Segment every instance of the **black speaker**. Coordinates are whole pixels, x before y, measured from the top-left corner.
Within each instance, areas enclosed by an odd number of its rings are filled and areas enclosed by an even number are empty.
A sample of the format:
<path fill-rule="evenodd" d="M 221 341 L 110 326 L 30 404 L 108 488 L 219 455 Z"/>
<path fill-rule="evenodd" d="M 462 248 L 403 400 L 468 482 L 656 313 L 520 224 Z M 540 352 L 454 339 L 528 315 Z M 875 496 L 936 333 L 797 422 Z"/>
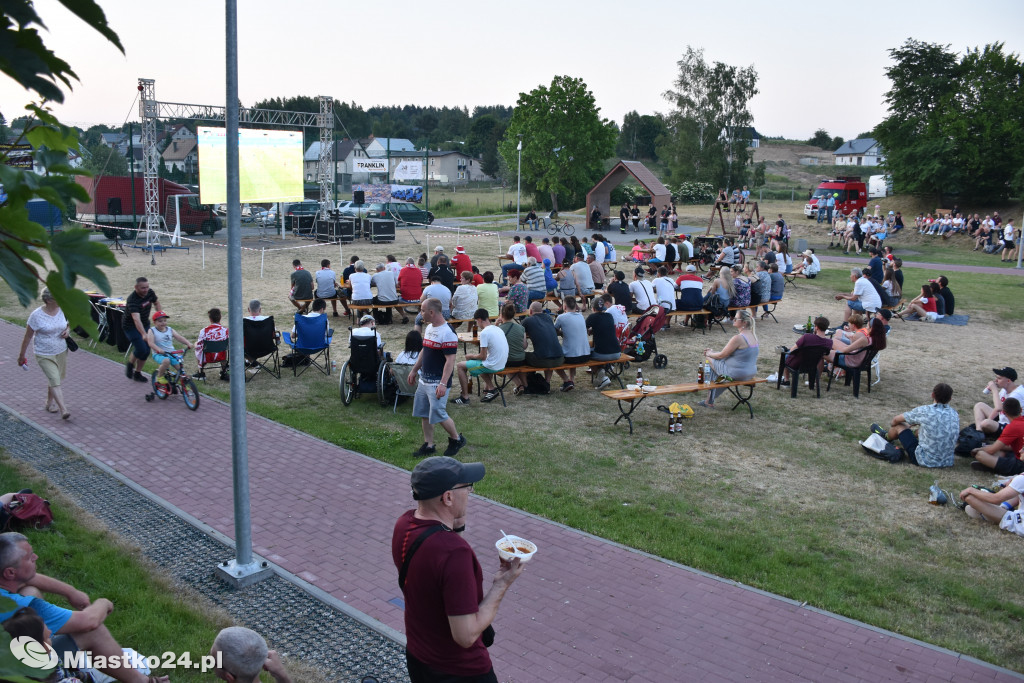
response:
<path fill-rule="evenodd" d="M 107 201 L 108 214 L 115 215 L 120 215 L 122 212 L 122 201 L 120 197 L 109 197 Z"/>
<path fill-rule="evenodd" d="M 353 202 L 357 204 L 361 204 L 365 203 L 365 192 L 361 190 L 353 191 Z"/>

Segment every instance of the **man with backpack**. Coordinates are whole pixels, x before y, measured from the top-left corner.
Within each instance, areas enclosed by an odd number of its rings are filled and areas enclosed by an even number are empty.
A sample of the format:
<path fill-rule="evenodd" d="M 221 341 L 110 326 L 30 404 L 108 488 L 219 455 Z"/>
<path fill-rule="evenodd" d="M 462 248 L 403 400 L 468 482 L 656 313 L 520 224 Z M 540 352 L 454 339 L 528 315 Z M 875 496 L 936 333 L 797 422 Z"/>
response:
<path fill-rule="evenodd" d="M 466 528 L 469 497 L 474 485 L 485 477 L 485 466 L 481 463 L 462 463 L 452 457 L 427 457 L 413 469 L 411 476 L 412 495 L 418 506 L 399 517 L 393 529 L 392 553 L 405 603 L 404 618 L 407 638 L 406 655 L 409 678 L 414 683 L 438 681 L 471 680 L 483 683 L 497 683 L 487 648 L 494 640 L 493 622 L 502 599 L 524 568 L 519 557 L 501 563 L 486 594 L 483 589 L 483 570 L 472 548 L 461 536 Z"/>

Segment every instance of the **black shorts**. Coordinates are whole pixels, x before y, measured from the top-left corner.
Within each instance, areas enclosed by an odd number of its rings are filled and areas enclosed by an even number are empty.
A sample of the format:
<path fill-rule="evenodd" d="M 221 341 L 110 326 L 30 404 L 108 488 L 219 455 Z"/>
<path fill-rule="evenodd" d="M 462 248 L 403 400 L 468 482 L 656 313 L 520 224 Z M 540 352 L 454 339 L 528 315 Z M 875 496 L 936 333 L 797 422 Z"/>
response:
<path fill-rule="evenodd" d="M 473 676 L 462 676 L 441 672 L 431 668 L 406 652 L 407 669 L 411 683 L 497 683 L 497 678 L 492 669 L 485 674 Z"/>
<path fill-rule="evenodd" d="M 580 364 L 588 362 L 590 359 L 590 354 L 584 356 L 564 357 L 564 364 L 570 365 L 571 364 Z"/>
<path fill-rule="evenodd" d="M 898 434 L 898 439 L 911 463 L 917 465 L 916 456 L 916 448 L 919 442 L 917 435 L 910 429 L 906 429 Z"/>
<path fill-rule="evenodd" d="M 1019 474 L 1024 473 L 1024 462 L 1011 455 L 1009 456 L 1002 456 L 997 459 L 994 470 L 998 474 L 1002 476 L 1013 476 Z"/>
<path fill-rule="evenodd" d="M 506 368 L 513 367 L 518 367 L 526 365 L 526 358 L 518 360 L 507 360 L 505 366 Z"/>
<path fill-rule="evenodd" d="M 805 274 L 805 278 L 808 279 L 812 279 L 816 278 L 817 273 L 813 273 L 811 274 Z"/>
<path fill-rule="evenodd" d="M 564 364 L 564 359 L 562 356 L 551 358 L 546 358 L 540 357 L 534 352 L 527 352 L 525 360 L 527 365 L 537 368 L 553 368 Z"/>

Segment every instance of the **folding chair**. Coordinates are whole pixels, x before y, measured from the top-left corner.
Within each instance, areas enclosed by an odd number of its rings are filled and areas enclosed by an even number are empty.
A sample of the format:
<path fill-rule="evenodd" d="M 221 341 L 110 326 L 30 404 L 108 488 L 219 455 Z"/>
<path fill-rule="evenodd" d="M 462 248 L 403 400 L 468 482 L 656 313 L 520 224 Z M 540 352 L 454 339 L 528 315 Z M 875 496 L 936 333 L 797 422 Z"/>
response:
<path fill-rule="evenodd" d="M 273 315 L 261 320 L 243 319 L 243 342 L 245 359 L 252 374 L 247 373 L 245 380 L 247 382 L 263 371 L 278 379 L 281 375 L 279 354 Z"/>
<path fill-rule="evenodd" d="M 229 343 L 227 339 L 217 341 L 209 340 L 203 340 L 202 345 L 202 356 L 197 373 L 193 375 L 193 379 L 205 381 L 205 367 L 208 365 L 219 365 L 220 369 L 220 379 L 227 379 L 228 363 L 228 359 L 227 355 Z"/>
<path fill-rule="evenodd" d="M 297 312 L 294 319 L 295 323 L 296 338 L 292 338 L 290 331 L 282 332 L 284 342 L 292 349 L 292 353 L 302 357 L 302 361 L 292 363 L 293 376 L 302 375 L 309 366 L 315 367 L 328 377 L 331 373 L 330 360 L 330 346 L 334 331 L 328 327 L 328 317 L 324 314 L 310 318 Z"/>
<path fill-rule="evenodd" d="M 401 396 L 410 397 L 416 396 L 417 380 L 410 384 L 408 380 L 408 375 L 413 366 L 409 364 L 399 364 L 391 362 L 382 364 L 378 384 L 378 390 L 381 406 L 386 406 L 390 401 L 390 395 L 394 393 L 393 413 L 397 412 L 397 404 Z"/>
<path fill-rule="evenodd" d="M 95 347 L 97 341 L 106 341 L 109 329 L 109 322 L 105 305 L 91 298 L 90 299 L 90 304 L 92 311 L 92 316 L 97 324 L 97 336 L 90 339 L 90 346 Z"/>

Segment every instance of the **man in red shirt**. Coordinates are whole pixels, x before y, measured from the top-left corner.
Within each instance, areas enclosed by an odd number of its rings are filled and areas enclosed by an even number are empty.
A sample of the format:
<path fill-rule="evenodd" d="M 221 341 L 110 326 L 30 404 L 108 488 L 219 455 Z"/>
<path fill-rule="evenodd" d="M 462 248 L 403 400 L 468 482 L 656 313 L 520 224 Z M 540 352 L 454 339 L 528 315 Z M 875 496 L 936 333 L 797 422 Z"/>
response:
<path fill-rule="evenodd" d="M 457 246 L 455 255 L 452 259 L 452 266 L 457 277 L 460 277 L 462 272 L 467 271 L 472 272 L 472 263 L 470 258 L 466 252 L 464 246 Z"/>
<path fill-rule="evenodd" d="M 423 277 L 422 272 L 415 262 L 413 258 L 408 258 L 405 265 L 399 272 L 398 279 L 400 300 L 403 302 L 419 302 L 422 295 L 423 285 Z"/>
<path fill-rule="evenodd" d="M 998 438 L 994 443 L 973 450 L 972 454 L 976 460 L 970 464 L 975 471 L 994 472 L 1003 476 L 1010 476 L 1024 473 L 1024 463 L 1020 459 L 1021 450 L 1024 445 L 1024 419 L 1021 415 L 1021 404 L 1017 399 L 1010 397 L 1003 402 L 1003 411 L 1010 421 L 1003 429 Z"/>
<path fill-rule="evenodd" d="M 392 554 L 405 600 L 406 654 L 408 673 L 412 683 L 439 681 L 472 681 L 482 683 L 497 683 L 487 649 L 495 636 L 491 626 L 505 593 L 523 571 L 519 557 L 501 564 L 489 590 L 484 595 L 482 569 L 472 549 L 461 535 L 465 529 L 468 500 L 473 484 L 483 479 L 486 470 L 482 463 L 462 463 L 451 457 L 435 456 L 426 458 L 415 467 L 411 475 L 412 492 L 418 508 L 405 512 L 395 524 L 392 542 Z"/>
<path fill-rule="evenodd" d="M 538 263 L 542 263 L 542 259 L 540 257 L 540 253 L 537 245 L 533 243 L 532 236 L 528 235 L 523 239 L 528 257 L 532 256 L 536 259 Z"/>

